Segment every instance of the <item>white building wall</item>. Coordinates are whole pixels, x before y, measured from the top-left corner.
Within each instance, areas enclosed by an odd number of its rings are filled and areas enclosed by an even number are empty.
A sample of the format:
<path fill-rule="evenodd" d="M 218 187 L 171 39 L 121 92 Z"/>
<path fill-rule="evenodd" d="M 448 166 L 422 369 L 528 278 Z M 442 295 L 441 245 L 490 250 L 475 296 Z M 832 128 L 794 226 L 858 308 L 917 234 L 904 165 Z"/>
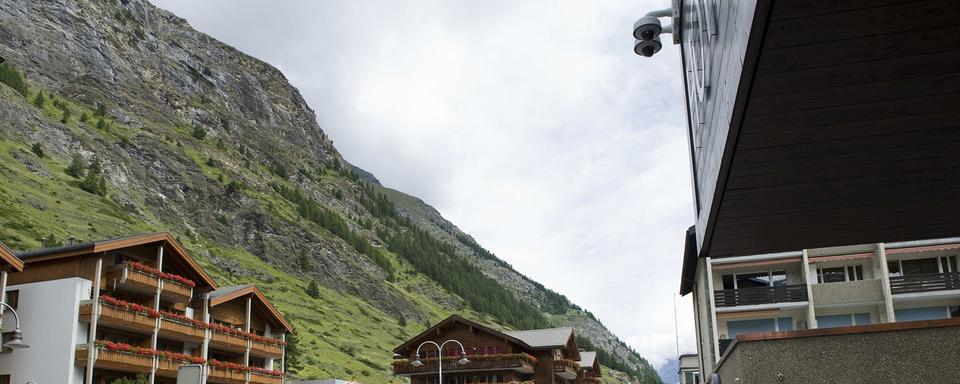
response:
<path fill-rule="evenodd" d="M 10 353 L 0 354 L 0 375 L 11 375 L 11 383 L 21 383 L 34 382 L 40 384 L 52 383 L 63 384 L 82 384 L 82 369 L 75 367 L 74 361 L 77 342 L 86 342 L 86 330 L 80 331 L 81 327 L 78 321 L 79 311 L 79 302 L 89 298 L 91 284 L 89 280 L 78 278 L 69 278 L 58 280 L 9 286 L 6 291 L 19 290 L 18 310 L 25 341 L 31 348 L 16 350 Z M 10 325 L 13 321 L 12 314 L 8 312 L 4 316 L 5 323 Z"/>

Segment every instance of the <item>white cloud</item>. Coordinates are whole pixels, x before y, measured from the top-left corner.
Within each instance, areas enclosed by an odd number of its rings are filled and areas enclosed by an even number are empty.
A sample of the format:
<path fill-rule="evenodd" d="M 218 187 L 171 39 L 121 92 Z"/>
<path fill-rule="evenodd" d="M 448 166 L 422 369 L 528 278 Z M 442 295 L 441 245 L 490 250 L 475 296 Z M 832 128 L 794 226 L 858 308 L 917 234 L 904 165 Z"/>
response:
<path fill-rule="evenodd" d="M 386 184 L 422 198 L 517 269 L 591 310 L 611 329 L 656 365 L 676 356 L 672 296 L 677 291 L 684 230 L 693 222 L 679 54 L 670 44 L 652 60 L 632 54 L 631 22 L 647 11 L 665 6 L 666 1 L 483 1 L 469 2 L 423 1 L 264 2 L 220 0 L 203 2 L 162 0 L 157 4 L 184 17 L 195 27 L 281 68 L 317 112 L 318 120 L 347 159 L 372 172 Z M 692 312 L 688 298 L 679 301 L 681 352 L 693 350 Z"/>

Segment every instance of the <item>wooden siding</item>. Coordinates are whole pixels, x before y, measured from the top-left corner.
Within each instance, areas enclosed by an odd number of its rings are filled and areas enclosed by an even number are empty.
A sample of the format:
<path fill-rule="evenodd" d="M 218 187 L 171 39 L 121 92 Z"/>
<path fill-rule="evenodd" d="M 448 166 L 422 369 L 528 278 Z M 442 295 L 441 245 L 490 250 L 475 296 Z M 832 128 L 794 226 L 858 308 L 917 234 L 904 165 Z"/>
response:
<path fill-rule="evenodd" d="M 736 96 L 742 99 L 743 117 L 740 122 L 720 116 L 707 120 L 714 124 L 731 124 L 721 151 L 730 155 L 721 161 L 713 183 L 709 178 L 714 167 L 697 173 L 701 196 L 714 196 L 712 217 L 698 216 L 697 228 L 702 256 L 723 257 L 842 245 L 910 240 L 956 236 L 960 221 L 960 201 L 953 194 L 960 186 L 960 3 L 952 0 L 898 1 L 892 0 L 828 2 L 781 0 L 759 2 L 772 7 L 767 16 L 755 21 L 753 27 L 765 30 L 748 91 Z M 711 187 L 721 187 L 721 195 L 712 195 Z M 716 138 L 709 142 L 715 146 L 724 141 Z M 729 91 L 716 90 L 722 99 Z"/>

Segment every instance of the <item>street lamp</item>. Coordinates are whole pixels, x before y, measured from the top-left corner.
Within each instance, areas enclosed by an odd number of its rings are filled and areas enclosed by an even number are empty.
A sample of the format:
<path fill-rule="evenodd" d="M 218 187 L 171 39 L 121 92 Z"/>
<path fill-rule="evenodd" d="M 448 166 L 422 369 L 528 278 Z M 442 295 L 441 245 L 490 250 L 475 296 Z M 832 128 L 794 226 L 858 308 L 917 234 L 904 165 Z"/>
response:
<path fill-rule="evenodd" d="M 8 347 L 12 349 L 17 349 L 28 348 L 30 345 L 25 344 L 23 340 L 23 333 L 20 327 L 20 322 L 19 317 L 16 311 L 13 307 L 6 303 L 0 302 L 0 304 L 10 309 L 13 314 L 16 321 L 16 325 L 14 330 L 10 333 L 9 340 L 3 344 L 4 347 Z"/>
<path fill-rule="evenodd" d="M 429 340 L 422 343 L 417 347 L 414 357 L 414 361 L 410 363 L 416 367 L 424 366 L 422 360 L 421 362 L 419 352 L 422 346 L 428 344 L 432 344 L 438 348 L 438 384 L 443 384 L 442 377 L 442 370 L 443 346 L 450 342 L 454 342 L 460 346 L 461 350 L 460 359 L 456 362 L 461 365 L 464 365 L 470 362 L 466 354 L 465 349 L 459 341 L 452 339 L 445 341 L 438 345 L 437 343 Z"/>

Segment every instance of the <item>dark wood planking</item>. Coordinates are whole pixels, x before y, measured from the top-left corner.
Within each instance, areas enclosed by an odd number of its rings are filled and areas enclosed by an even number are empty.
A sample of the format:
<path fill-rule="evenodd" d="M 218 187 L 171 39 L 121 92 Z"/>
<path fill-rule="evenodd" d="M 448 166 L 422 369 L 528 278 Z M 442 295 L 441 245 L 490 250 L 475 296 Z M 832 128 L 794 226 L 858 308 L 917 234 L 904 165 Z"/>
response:
<path fill-rule="evenodd" d="M 941 75 L 923 76 L 905 79 L 888 80 L 884 79 L 869 83 L 798 92 L 784 93 L 774 95 L 752 96 L 747 116 L 782 115 L 798 111 L 810 110 L 848 105 L 871 103 L 892 100 L 898 100 L 904 97 L 917 97 L 944 94 L 960 93 L 960 72 Z"/>
<path fill-rule="evenodd" d="M 833 41 L 853 39 L 882 34 L 898 33 L 926 28 L 955 25 L 960 17 L 960 2 L 953 0 L 930 0 L 926 1 L 902 3 L 819 15 L 811 17 L 774 21 L 770 23 L 765 44 L 766 49 L 772 49 Z"/>
<path fill-rule="evenodd" d="M 781 226 L 779 231 L 773 231 L 769 228 L 753 228 L 749 230 L 736 230 L 737 238 L 725 241 L 710 249 L 710 257 L 746 255 L 780 252 L 787 250 L 796 251 L 802 248 L 806 249 L 848 245 L 944 238 L 956 236 L 955 228 L 960 224 L 952 215 L 919 215 L 907 218 L 877 218 L 868 224 L 860 223 L 826 222 L 822 226 L 809 230 L 795 230 Z M 718 235 L 728 236 L 732 233 L 723 233 L 728 229 L 724 227 Z"/>
<path fill-rule="evenodd" d="M 893 134 L 955 127 L 960 120 L 960 109 L 941 112 L 889 118 L 875 120 L 855 121 L 850 123 L 825 126 L 812 126 L 783 131 L 743 132 L 738 142 L 738 151 L 744 151 L 769 148 L 777 148 L 801 145 L 814 145 L 834 141 L 857 140 L 868 139 L 873 136 L 887 136 Z"/>
<path fill-rule="evenodd" d="M 960 140 L 955 132 L 951 137 L 945 137 L 943 141 L 938 141 L 933 138 L 918 144 L 906 143 L 890 143 L 882 147 L 863 149 L 855 148 L 849 144 L 850 150 L 839 150 L 829 154 L 805 156 L 779 160 L 774 160 L 734 163 L 737 167 L 737 171 L 731 174 L 731 178 L 744 179 L 757 179 L 769 176 L 776 177 L 787 173 L 802 176 L 800 173 L 814 171 L 822 172 L 824 171 L 833 172 L 847 167 L 868 168 L 878 165 L 904 161 L 921 161 L 932 156 L 950 156 L 960 152 Z M 735 184 L 730 188 L 737 188 Z"/>
<path fill-rule="evenodd" d="M 887 58 L 878 60 L 844 64 L 785 72 L 773 73 L 757 76 L 755 85 L 751 93 L 751 97 L 783 94 L 788 93 L 819 90 L 872 83 L 881 80 L 886 81 L 917 78 L 955 73 L 960 72 L 960 51 L 952 51 Z M 916 68 L 926 68 L 924 72 L 918 72 Z"/>
<path fill-rule="evenodd" d="M 743 130 L 744 134 L 784 131 L 815 127 L 825 127 L 833 125 L 847 124 L 867 121 L 888 119 L 953 111 L 960 109 L 960 93 L 914 97 L 904 97 L 898 100 L 891 100 L 851 105 L 847 105 L 794 112 L 788 115 L 754 116 L 744 122 Z"/>
<path fill-rule="evenodd" d="M 784 194 L 770 193 L 760 188 L 745 191 L 756 193 L 746 194 L 736 199 L 724 199 L 723 212 L 725 218 L 733 218 L 749 216 L 756 216 L 756 211 L 761 211 L 765 214 L 781 214 L 833 207 L 842 202 L 853 205 L 874 205 L 880 203 L 890 204 L 907 202 L 919 196 L 929 199 L 945 199 L 957 196 L 955 187 L 960 186 L 960 175 L 951 178 L 906 182 L 890 179 L 872 186 L 842 189 L 832 188 L 798 193 Z"/>
<path fill-rule="evenodd" d="M 734 165 L 743 165 L 763 163 L 772 164 L 776 162 L 781 162 L 814 158 L 822 159 L 843 154 L 882 150 L 886 150 L 952 141 L 960 141 L 960 120 L 942 122 L 943 127 L 919 130 L 900 131 L 884 134 L 866 135 L 870 132 L 861 132 L 859 137 L 839 140 L 831 140 L 808 143 L 749 149 L 738 149 L 737 156 L 734 160 Z M 804 130 L 809 134 L 816 134 L 816 130 Z"/>
<path fill-rule="evenodd" d="M 944 52 L 957 51 L 956 47 L 960 45 L 960 26 L 954 25 L 946 27 L 928 28 L 893 34 L 884 34 L 851 40 L 834 41 L 780 49 L 765 50 L 761 56 L 758 68 L 758 75 L 827 67 L 854 63 L 869 62 L 884 59 Z"/>
<path fill-rule="evenodd" d="M 771 21 L 777 21 L 831 14 L 841 12 L 869 8 L 887 6 L 893 4 L 901 4 L 911 2 L 902 0 L 844 0 L 840 1 L 836 0 L 778 0 L 774 3 L 771 15 Z M 912 0 L 917 3 L 925 0 Z"/>
<path fill-rule="evenodd" d="M 960 152 L 955 142 L 950 146 L 930 147 L 935 153 L 914 153 L 902 155 L 895 159 L 850 165 L 841 163 L 831 167 L 802 169 L 778 173 L 740 177 L 732 176 L 728 184 L 729 188 L 745 188 L 760 187 L 768 185 L 789 185 L 876 176 L 881 176 L 886 173 L 907 172 L 917 172 L 930 169 L 953 169 L 960 172 Z"/>

